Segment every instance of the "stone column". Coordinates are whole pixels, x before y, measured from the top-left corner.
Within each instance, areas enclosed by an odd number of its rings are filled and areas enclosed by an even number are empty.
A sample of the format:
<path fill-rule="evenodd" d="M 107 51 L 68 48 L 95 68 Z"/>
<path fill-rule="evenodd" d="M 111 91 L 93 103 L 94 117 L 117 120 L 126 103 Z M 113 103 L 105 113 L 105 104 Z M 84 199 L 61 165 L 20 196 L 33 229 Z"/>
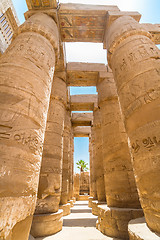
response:
<path fill-rule="evenodd" d="M 77 174 L 74 174 L 74 197 L 77 199 L 75 200 L 79 200 L 79 196 L 80 186 L 80 176 L 77 172 Z"/>
<path fill-rule="evenodd" d="M 68 109 L 66 109 L 65 114 L 65 118 L 63 138 L 63 162 L 62 179 L 62 187 L 61 198 L 61 202 L 60 202 L 62 205 L 67 204 L 69 197 L 69 160 L 70 154 L 69 150 L 70 146 L 70 120 L 71 122 L 70 110 Z"/>
<path fill-rule="evenodd" d="M 73 197 L 73 165 L 74 155 L 73 157 L 74 151 L 74 139 L 72 130 L 71 128 L 70 139 L 70 157 L 69 161 L 70 159 L 69 174 L 69 199 L 70 201 Z"/>
<path fill-rule="evenodd" d="M 91 136 L 89 136 L 89 151 L 90 165 L 90 197 L 93 197 L 94 193 L 93 195 L 93 170 L 92 155 L 92 149 Z"/>
<path fill-rule="evenodd" d="M 0 239 L 6 239 L 9 234 L 12 240 L 22 239 L 27 240 L 34 211 L 37 197 L 38 185 L 41 162 L 43 145 L 50 95 L 55 63 L 55 56 L 58 49 L 58 32 L 56 24 L 50 17 L 45 14 L 37 13 L 27 20 L 18 30 L 12 43 L 0 59 L 0 76 L 1 86 L 0 127 L 1 131 L 0 136 L 0 150 L 1 154 L 0 173 Z"/>
<path fill-rule="evenodd" d="M 93 123 L 95 135 L 95 146 L 96 150 L 94 168 L 95 166 L 95 171 L 96 185 L 97 195 L 98 201 L 104 202 L 106 198 L 105 193 L 104 175 L 103 160 L 102 143 L 102 137 L 101 120 L 101 113 L 98 107 L 94 109 L 93 114 Z"/>
<path fill-rule="evenodd" d="M 61 229 L 62 226 L 60 225 L 61 219 L 58 224 L 54 222 L 54 214 L 51 214 L 58 212 L 60 200 L 61 193 L 62 171 L 63 142 L 63 134 L 65 113 L 66 101 L 66 72 L 56 72 L 53 80 L 52 89 L 46 127 L 45 138 L 43 150 L 42 161 L 39 184 L 38 195 L 35 213 L 31 230 L 32 235 L 35 237 L 48 235 L 53 234 Z M 53 221 L 52 226 L 45 226 L 47 217 L 48 215 L 48 222 Z M 58 213 L 55 215 L 57 218 Z M 61 215 L 60 211 L 59 215 Z"/>
<path fill-rule="evenodd" d="M 159 206 L 160 198 L 160 150 L 159 146 L 160 136 L 159 132 L 160 124 L 160 100 L 159 96 L 160 63 L 160 51 L 150 39 L 151 35 L 137 22 L 131 17 L 127 16 L 123 16 L 114 21 L 107 32 L 106 41 L 108 52 L 108 60 L 115 79 L 122 109 L 126 130 L 129 137 L 133 156 L 132 160 L 134 168 L 135 176 L 141 203 L 148 226 L 154 231 L 160 233 L 160 210 Z"/>
<path fill-rule="evenodd" d="M 95 133 L 94 128 L 95 127 L 91 126 L 91 135 L 92 151 L 92 183 L 93 195 L 93 199 L 97 199 L 97 195 L 96 182 L 96 178 L 95 174 L 96 170 L 95 165 L 95 157 L 96 153 L 95 142 Z"/>
<path fill-rule="evenodd" d="M 101 231 L 110 236 L 119 238 L 128 239 L 128 222 L 134 218 L 143 216 L 143 213 L 141 209 L 139 211 L 140 206 L 134 175 L 132 166 L 131 162 L 131 158 L 127 141 L 127 136 L 125 130 L 120 107 L 116 88 L 112 72 L 108 72 L 104 78 L 100 78 L 97 86 L 98 92 L 98 103 L 101 111 L 102 125 L 103 151 L 104 179 L 105 177 L 105 188 L 107 204 L 108 208 L 101 208 L 100 212 L 99 221 L 99 227 Z"/>
<path fill-rule="evenodd" d="M 44 145 L 43 150 L 42 163 L 40 175 L 38 194 L 36 209 L 35 213 L 46 213 L 57 212 L 59 208 L 59 205 L 61 193 L 62 171 L 63 135 L 65 114 L 66 100 L 66 73 L 64 72 L 61 73 L 57 72 L 55 74 L 52 86 L 52 91 L 51 93 L 49 109 L 46 128 Z"/>

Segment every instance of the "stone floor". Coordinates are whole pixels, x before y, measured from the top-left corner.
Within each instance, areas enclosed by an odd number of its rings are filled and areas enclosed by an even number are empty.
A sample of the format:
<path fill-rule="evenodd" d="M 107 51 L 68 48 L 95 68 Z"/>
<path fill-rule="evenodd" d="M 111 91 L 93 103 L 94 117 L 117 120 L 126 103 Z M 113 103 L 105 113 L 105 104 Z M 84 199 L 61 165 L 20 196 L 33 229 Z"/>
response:
<path fill-rule="evenodd" d="M 91 208 L 88 207 L 88 201 L 77 201 L 71 209 L 71 214 L 67 216 L 63 217 L 63 227 L 62 231 L 54 235 L 46 237 L 38 238 L 35 239 L 38 240 L 87 240 L 117 240 L 119 239 L 113 238 L 111 238 L 104 235 L 96 229 L 96 225 L 97 217 L 91 214 Z"/>

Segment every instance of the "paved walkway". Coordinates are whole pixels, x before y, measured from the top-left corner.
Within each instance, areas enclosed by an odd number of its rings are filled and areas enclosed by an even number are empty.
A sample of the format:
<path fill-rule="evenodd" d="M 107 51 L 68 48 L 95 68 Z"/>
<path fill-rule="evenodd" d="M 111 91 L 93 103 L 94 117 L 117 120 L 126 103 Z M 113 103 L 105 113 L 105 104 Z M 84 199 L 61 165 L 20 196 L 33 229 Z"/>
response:
<path fill-rule="evenodd" d="M 77 201 L 71 209 L 71 214 L 67 216 L 63 217 L 63 227 L 62 231 L 54 235 L 46 237 L 40 238 L 36 238 L 36 240 L 115 240 L 113 239 L 118 240 L 118 239 L 108 237 L 104 235 L 96 229 L 96 225 L 97 217 L 91 214 L 91 208 L 88 207 L 88 201 Z"/>

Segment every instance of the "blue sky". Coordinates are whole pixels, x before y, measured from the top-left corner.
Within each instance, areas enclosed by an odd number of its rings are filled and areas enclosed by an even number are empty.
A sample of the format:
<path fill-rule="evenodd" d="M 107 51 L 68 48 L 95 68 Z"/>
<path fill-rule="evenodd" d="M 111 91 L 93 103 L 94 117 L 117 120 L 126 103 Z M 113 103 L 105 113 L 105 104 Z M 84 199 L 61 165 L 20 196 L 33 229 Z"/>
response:
<path fill-rule="evenodd" d="M 59 0 L 60 3 L 66 3 L 70 2 L 75 3 L 91 4 L 104 5 L 116 5 L 123 11 L 137 11 L 142 14 L 141 23 L 160 23 L 160 0 Z M 103 44 L 87 43 L 66 43 L 66 51 L 67 61 L 78 62 L 89 62 L 106 63 L 106 52 L 103 48 Z M 75 138 L 75 150 L 74 157 L 76 162 L 81 159 L 82 159 L 89 163 L 89 152 L 88 154 L 89 147 L 89 143 L 88 138 Z M 24 22 L 24 18 L 23 14 L 27 11 L 27 8 L 25 0 L 12 0 L 21 24 Z M 71 88 L 71 94 L 96 94 L 96 89 L 94 88 Z M 75 171 L 78 172 L 80 171 L 76 168 L 76 164 L 75 163 Z"/>

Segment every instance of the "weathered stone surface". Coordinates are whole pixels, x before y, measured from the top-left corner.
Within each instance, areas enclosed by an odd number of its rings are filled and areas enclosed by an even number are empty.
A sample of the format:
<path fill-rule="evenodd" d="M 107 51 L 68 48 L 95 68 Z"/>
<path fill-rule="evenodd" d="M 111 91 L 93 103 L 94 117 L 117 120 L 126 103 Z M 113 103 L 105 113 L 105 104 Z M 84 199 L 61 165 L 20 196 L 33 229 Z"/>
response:
<path fill-rule="evenodd" d="M 80 175 L 79 174 L 75 174 L 74 177 L 74 196 L 76 199 L 77 201 L 78 199 L 80 188 Z"/>
<path fill-rule="evenodd" d="M 154 231 L 160 233 L 160 214 L 159 205 L 160 197 L 159 193 L 160 189 L 160 175 L 159 173 L 160 169 L 159 158 L 160 160 L 159 137 L 160 118 L 159 111 L 159 82 L 160 52 L 150 39 L 151 35 L 131 17 L 121 17 L 112 24 L 108 32 L 107 43 L 110 54 L 109 59 L 109 63 L 112 69 L 116 83 L 125 123 L 126 130 L 128 134 L 133 157 L 132 159 L 134 168 L 135 177 L 142 207 L 143 208 L 147 224 Z"/>
<path fill-rule="evenodd" d="M 93 111 L 94 107 L 94 106 L 97 102 L 97 95 L 95 94 L 85 94 L 81 95 L 71 95 L 71 104 L 70 102 L 71 106 L 71 111 Z"/>
<path fill-rule="evenodd" d="M 98 80 L 99 74 L 99 72 L 103 72 L 106 71 L 106 67 L 104 64 L 92 63 L 72 62 L 68 62 L 70 63 L 67 63 L 67 85 L 70 86 L 96 86 Z"/>
<path fill-rule="evenodd" d="M 81 172 L 80 175 L 80 195 L 89 194 L 89 172 Z"/>
<path fill-rule="evenodd" d="M 95 137 L 95 133 L 94 129 L 95 130 L 93 126 L 91 128 L 91 147 L 92 145 L 91 152 L 92 156 L 91 159 L 91 163 L 90 163 L 92 167 L 90 171 L 92 170 L 91 175 L 92 176 L 91 179 L 90 185 L 92 185 L 91 190 L 92 188 L 91 197 L 92 195 L 94 199 L 97 199 L 97 195 L 96 180 L 96 175 L 95 160 L 96 152 Z"/>
<path fill-rule="evenodd" d="M 68 203 L 66 204 L 58 206 L 60 207 L 58 208 L 63 210 L 63 216 L 65 216 L 69 215 L 71 211 L 70 210 L 71 206 L 72 207 L 70 203 Z"/>
<path fill-rule="evenodd" d="M 49 108 L 46 128 L 42 159 L 42 163 L 40 175 L 38 196 L 35 214 L 46 213 L 51 213 L 58 211 L 61 193 L 62 171 L 62 158 L 63 134 L 65 114 L 66 100 L 67 102 L 66 95 L 66 84 L 65 79 L 60 78 L 56 72 L 53 82 Z"/>
<path fill-rule="evenodd" d="M 105 187 L 106 199 L 108 206 L 115 207 L 131 207 L 135 208 L 140 207 L 133 171 L 127 140 L 127 136 L 125 130 L 122 118 L 116 87 L 114 82 L 113 75 L 108 78 L 100 79 L 97 87 L 99 95 L 98 96 L 99 105 L 101 113 L 102 123 L 103 152 L 103 161 L 104 171 Z"/>
<path fill-rule="evenodd" d="M 98 210 L 99 208 L 98 214 L 99 212 L 97 227 L 101 232 L 108 236 L 113 237 L 125 239 L 127 239 L 129 238 L 128 233 L 128 222 L 132 219 L 143 216 L 143 211 L 140 209 L 120 208 L 110 208 L 106 205 L 98 205 Z"/>
<path fill-rule="evenodd" d="M 57 211 L 59 212 L 48 214 L 50 213 L 46 214 L 34 215 L 34 216 L 31 229 L 31 233 L 35 238 L 38 237 L 46 236 L 54 234 L 62 230 L 63 221 L 62 218 L 63 214 L 63 210 L 61 209 Z"/>
<path fill-rule="evenodd" d="M 100 205 L 104 205 L 105 204 L 106 206 L 106 202 L 102 202 L 97 200 L 92 200 L 91 207 L 92 205 L 92 214 L 98 216 L 99 216 L 100 213 L 99 212 L 100 210 L 98 206 Z"/>
<path fill-rule="evenodd" d="M 104 174 L 103 157 L 102 140 L 102 132 L 101 117 L 101 113 L 99 108 L 95 108 L 93 114 L 93 124 L 95 136 L 95 144 L 96 150 L 94 168 L 95 166 L 95 173 L 96 183 L 97 195 L 98 201 L 104 201 L 106 200 L 105 189 Z"/>
<path fill-rule="evenodd" d="M 38 1 L 30 0 L 26 0 L 27 5 L 28 9 L 44 9 L 57 8 L 57 0 L 36 0 Z"/>
<path fill-rule="evenodd" d="M 69 171 L 70 163 L 70 143 L 71 125 L 71 114 L 70 110 L 66 109 L 65 116 L 64 128 L 63 137 L 63 163 L 62 168 L 63 166 L 62 173 L 62 185 L 61 200 L 61 204 L 67 204 L 67 203 L 69 199 L 69 193 L 70 175 L 70 169 Z"/>
<path fill-rule="evenodd" d="M 93 197 L 89 197 L 88 202 L 88 207 L 92 208 L 92 205 Z"/>
<path fill-rule="evenodd" d="M 134 220 L 131 220 L 128 225 L 128 229 L 129 237 L 130 240 L 159 240 L 160 238 L 160 234 L 155 233 L 157 232 L 152 232 L 148 227 L 146 223 L 144 216 L 143 218 L 138 218 Z"/>
<path fill-rule="evenodd" d="M 37 194 L 43 142 L 47 118 L 47 114 L 55 63 L 55 54 L 54 45 L 58 46 L 58 31 L 56 25 L 52 19 L 46 15 L 39 14 L 34 16 L 21 26 L 18 31 L 17 36 L 0 60 L 0 72 L 1 90 L 0 99 L 1 103 L 0 114 L 1 141 L 0 150 L 1 154 L 0 197 L 0 238 L 6 238 L 9 233 L 16 223 L 22 221 L 33 214 L 35 206 Z M 46 38 L 46 31 L 48 34 Z M 34 28 L 30 27 L 34 25 Z"/>
<path fill-rule="evenodd" d="M 103 40 L 104 33 L 104 29 L 106 17 L 106 13 L 109 11 L 114 11 L 119 12 L 119 10 L 117 6 L 101 6 L 78 4 L 74 4 L 71 3 L 67 4 L 61 4 L 59 13 L 60 23 L 60 27 L 61 31 L 62 41 L 67 42 L 102 42 Z"/>
<path fill-rule="evenodd" d="M 73 131 L 74 137 L 89 137 L 89 136 L 91 133 L 91 127 L 89 126 L 82 126 L 80 127 L 73 127 Z"/>
<path fill-rule="evenodd" d="M 86 113 L 72 113 L 72 117 L 71 122 L 72 120 L 72 125 L 73 127 L 80 126 L 91 126 L 93 118 L 93 113 L 89 113 L 85 112 Z"/>

